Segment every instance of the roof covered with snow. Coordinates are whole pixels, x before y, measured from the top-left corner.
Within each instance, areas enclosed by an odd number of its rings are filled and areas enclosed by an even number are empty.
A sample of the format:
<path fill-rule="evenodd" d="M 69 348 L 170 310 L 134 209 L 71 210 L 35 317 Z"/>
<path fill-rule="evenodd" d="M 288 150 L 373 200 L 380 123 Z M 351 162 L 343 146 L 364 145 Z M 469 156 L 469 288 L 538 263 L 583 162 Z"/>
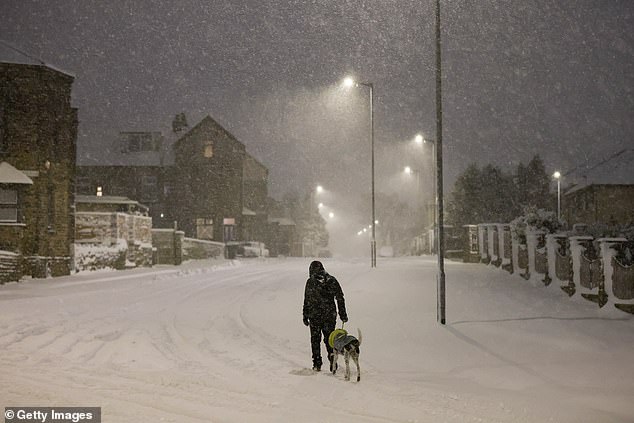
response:
<path fill-rule="evenodd" d="M 75 195 L 75 203 L 105 204 L 121 204 L 138 205 L 142 207 L 146 207 L 138 202 L 122 196 L 105 196 L 83 195 Z"/>
<path fill-rule="evenodd" d="M 598 162 L 584 164 L 579 166 L 563 175 L 562 183 L 569 187 L 566 191 L 567 194 L 592 185 L 634 185 L 634 149 L 624 149 Z"/>
<path fill-rule="evenodd" d="M 6 162 L 0 162 L 0 183 L 7 184 L 33 184 L 33 181 L 25 174 Z"/>

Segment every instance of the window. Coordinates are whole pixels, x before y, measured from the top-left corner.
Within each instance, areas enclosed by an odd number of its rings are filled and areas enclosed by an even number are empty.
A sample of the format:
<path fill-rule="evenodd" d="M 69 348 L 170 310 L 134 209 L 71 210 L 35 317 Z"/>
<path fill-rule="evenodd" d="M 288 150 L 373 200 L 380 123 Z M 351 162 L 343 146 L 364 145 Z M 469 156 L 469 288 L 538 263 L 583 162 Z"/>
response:
<path fill-rule="evenodd" d="M 470 253 L 477 253 L 478 251 L 478 236 L 477 232 L 470 232 Z"/>
<path fill-rule="evenodd" d="M 170 196 L 174 193 L 174 189 L 172 184 L 168 182 L 166 182 L 163 187 L 163 193 L 165 197 Z"/>
<path fill-rule="evenodd" d="M 0 222 L 18 222 L 18 203 L 17 190 L 9 189 L 0 189 Z"/>
<path fill-rule="evenodd" d="M 6 137 L 6 128 L 5 130 L 6 124 L 5 113 L 4 109 L 5 109 L 4 105 L 0 104 L 0 152 L 6 152 L 8 149 L 8 137 Z"/>
<path fill-rule="evenodd" d="M 137 135 L 131 135 L 128 140 L 128 151 L 131 152 L 136 152 L 141 151 L 141 140 L 139 136 Z"/>
<path fill-rule="evenodd" d="M 161 142 L 161 137 L 160 133 L 144 132 L 120 132 L 121 150 L 123 153 L 136 152 L 144 152 L 159 151 Z"/>
<path fill-rule="evenodd" d="M 144 175 L 141 179 L 141 200 L 148 202 L 158 201 L 158 190 L 157 177 L 152 175 Z"/>
<path fill-rule="evenodd" d="M 204 149 L 203 154 L 205 158 L 212 158 L 213 156 L 213 145 L 211 141 L 207 141 L 204 146 Z"/>
<path fill-rule="evenodd" d="M 83 194 L 90 195 L 94 192 L 93 191 L 91 187 L 91 182 L 89 177 L 82 176 L 78 176 L 77 178 L 76 176 L 76 182 L 75 186 L 77 195 L 78 194 Z"/>
<path fill-rule="evenodd" d="M 196 237 L 199 239 L 212 240 L 214 239 L 213 226 L 213 219 L 205 218 L 195 218 L 196 228 Z"/>

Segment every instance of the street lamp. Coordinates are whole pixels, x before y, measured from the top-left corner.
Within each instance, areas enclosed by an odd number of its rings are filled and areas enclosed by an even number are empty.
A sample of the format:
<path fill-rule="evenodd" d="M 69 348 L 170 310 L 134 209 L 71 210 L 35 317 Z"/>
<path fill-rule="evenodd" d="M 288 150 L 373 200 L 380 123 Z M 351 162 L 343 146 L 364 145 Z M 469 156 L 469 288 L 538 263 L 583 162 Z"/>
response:
<path fill-rule="evenodd" d="M 444 242 L 443 215 L 443 186 L 442 145 L 442 91 L 441 50 L 441 30 L 440 7 L 440 0 L 435 0 L 435 30 L 436 86 L 436 135 L 435 150 L 436 160 L 436 186 L 437 193 L 436 197 L 437 219 L 438 270 L 437 291 L 437 319 L 443 326 L 445 323 L 445 280 L 443 242 Z"/>
<path fill-rule="evenodd" d="M 373 83 L 367 82 L 359 82 L 350 77 L 346 77 L 343 82 L 344 86 L 350 88 L 356 86 L 363 86 L 369 88 L 370 100 L 370 113 L 371 135 L 371 204 L 372 222 L 375 222 L 376 218 L 375 213 L 375 164 L 374 141 L 374 122 L 373 99 Z M 376 267 L 376 235 L 375 226 L 373 223 L 372 228 L 372 232 L 370 244 L 371 244 L 371 267 Z"/>
<path fill-rule="evenodd" d="M 561 174 L 559 171 L 555 171 L 553 175 L 553 176 L 557 181 L 557 215 L 559 221 L 561 218 L 561 184 L 560 186 L 561 178 Z"/>

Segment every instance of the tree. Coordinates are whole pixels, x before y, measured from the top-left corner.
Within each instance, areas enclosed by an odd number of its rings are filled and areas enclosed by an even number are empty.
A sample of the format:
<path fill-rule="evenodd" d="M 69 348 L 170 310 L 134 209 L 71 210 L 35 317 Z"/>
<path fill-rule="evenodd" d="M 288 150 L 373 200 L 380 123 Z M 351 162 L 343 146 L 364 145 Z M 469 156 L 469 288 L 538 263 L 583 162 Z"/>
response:
<path fill-rule="evenodd" d="M 472 164 L 458 177 L 447 205 L 447 222 L 460 227 L 465 224 L 509 222 L 521 214 L 526 207 L 532 207 L 538 209 L 549 209 L 553 203 L 553 197 L 550 191 L 550 178 L 540 157 L 536 154 L 527 165 L 519 163 L 515 174 L 511 175 L 506 174 L 499 168 L 488 164 L 480 169 L 476 164 Z"/>
<path fill-rule="evenodd" d="M 539 155 L 535 155 L 526 166 L 521 162 L 518 166 L 515 178 L 517 193 L 517 202 L 521 208 L 533 206 L 539 209 L 547 209 L 553 206 L 553 197 L 550 191 L 550 186 L 551 180 Z"/>
<path fill-rule="evenodd" d="M 504 222 L 512 220 L 518 213 L 519 209 L 514 198 L 515 188 L 512 176 L 504 174 L 500 169 L 489 164 L 480 169 L 475 164 L 471 164 L 458 178 L 455 184 L 454 189 L 447 204 L 447 222 L 458 227 L 466 224 Z"/>

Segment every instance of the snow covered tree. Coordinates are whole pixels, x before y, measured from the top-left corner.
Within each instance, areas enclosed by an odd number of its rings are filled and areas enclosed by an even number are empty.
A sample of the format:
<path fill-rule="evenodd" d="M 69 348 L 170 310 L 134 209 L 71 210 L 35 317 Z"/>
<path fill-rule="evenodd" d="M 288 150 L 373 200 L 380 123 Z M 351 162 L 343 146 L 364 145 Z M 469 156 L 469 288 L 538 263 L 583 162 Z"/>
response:
<path fill-rule="evenodd" d="M 539 209 L 548 209 L 553 207 L 554 199 L 550 191 L 551 180 L 539 155 L 535 155 L 527 165 L 519 163 L 515 177 L 517 200 L 520 207 L 533 206 Z"/>
<path fill-rule="evenodd" d="M 487 165 L 480 169 L 475 164 L 471 164 L 458 178 L 456 182 L 447 205 L 447 217 L 446 222 L 459 227 L 465 224 L 503 222 L 507 222 L 513 219 L 519 212 L 515 199 L 515 187 L 512 177 L 503 173 L 498 167 Z"/>

